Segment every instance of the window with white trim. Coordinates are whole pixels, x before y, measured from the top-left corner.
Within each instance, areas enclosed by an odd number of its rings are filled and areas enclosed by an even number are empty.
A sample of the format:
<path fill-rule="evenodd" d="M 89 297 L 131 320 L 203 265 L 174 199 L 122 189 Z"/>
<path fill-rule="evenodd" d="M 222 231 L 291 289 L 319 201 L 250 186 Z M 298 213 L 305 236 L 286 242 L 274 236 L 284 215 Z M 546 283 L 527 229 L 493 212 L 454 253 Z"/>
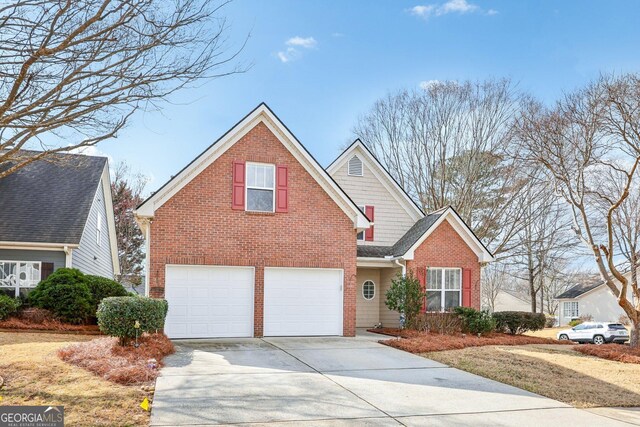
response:
<path fill-rule="evenodd" d="M 461 269 L 457 268 L 429 268 L 427 271 L 427 284 L 426 289 L 427 311 L 447 311 L 453 308 L 461 305 L 462 291 L 462 278 Z"/>
<path fill-rule="evenodd" d="M 96 235 L 96 243 L 100 248 L 102 237 L 101 239 L 102 233 L 102 218 L 99 214 L 97 218 Z"/>
<path fill-rule="evenodd" d="M 375 296 L 375 284 L 372 280 L 367 280 L 363 283 L 362 288 L 362 294 L 364 299 L 367 300 L 372 300 Z"/>
<path fill-rule="evenodd" d="M 15 289 L 15 295 L 17 298 L 20 294 L 20 288 L 35 288 L 40 281 L 41 277 L 41 262 L 37 261 L 0 261 L 0 288 L 6 289 L 10 288 Z"/>
<path fill-rule="evenodd" d="M 365 241 L 365 232 L 364 230 L 357 233 L 357 241 Z M 362 205 L 358 207 L 364 215 L 365 214 L 366 206 L 364 205 Z"/>
<path fill-rule="evenodd" d="M 577 301 L 571 301 L 567 302 L 563 303 L 564 312 L 564 316 L 570 318 L 575 318 L 579 317 L 579 305 Z"/>
<path fill-rule="evenodd" d="M 275 166 L 271 164 L 247 163 L 246 166 L 246 210 L 258 212 L 274 212 L 275 200 Z"/>
<path fill-rule="evenodd" d="M 349 160 L 348 165 L 348 175 L 351 176 L 363 176 L 363 164 L 361 159 L 356 155 L 355 155 Z"/>

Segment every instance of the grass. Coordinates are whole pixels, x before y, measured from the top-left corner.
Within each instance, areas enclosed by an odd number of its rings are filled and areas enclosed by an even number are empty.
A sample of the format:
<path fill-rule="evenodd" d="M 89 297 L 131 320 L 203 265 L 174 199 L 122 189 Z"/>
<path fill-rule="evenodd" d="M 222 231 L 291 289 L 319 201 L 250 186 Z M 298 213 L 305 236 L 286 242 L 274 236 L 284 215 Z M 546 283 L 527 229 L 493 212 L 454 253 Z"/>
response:
<path fill-rule="evenodd" d="M 149 424 L 149 414 L 141 409 L 138 404 L 148 395 L 137 386 L 123 386 L 104 380 L 85 370 L 61 361 L 56 353 L 59 349 L 70 344 L 91 340 L 96 336 L 29 333 L 0 333 L 0 372 L 6 383 L 0 391 L 3 405 L 63 405 L 65 409 L 65 417 L 66 425 L 117 426 L 143 426 Z"/>
<path fill-rule="evenodd" d="M 421 354 L 423 356 L 469 372 L 523 389 L 582 408 L 599 407 L 640 406 L 640 365 L 623 363 L 591 357 L 574 351 L 572 346 L 560 345 L 528 345 L 524 346 L 501 346 L 471 347 L 460 350 L 454 350 Z"/>

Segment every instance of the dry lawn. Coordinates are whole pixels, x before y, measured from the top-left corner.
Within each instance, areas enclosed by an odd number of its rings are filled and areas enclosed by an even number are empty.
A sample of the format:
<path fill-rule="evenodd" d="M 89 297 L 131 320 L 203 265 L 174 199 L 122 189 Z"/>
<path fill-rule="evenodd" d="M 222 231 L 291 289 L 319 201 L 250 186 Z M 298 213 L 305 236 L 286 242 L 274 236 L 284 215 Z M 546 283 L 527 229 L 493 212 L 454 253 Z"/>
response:
<path fill-rule="evenodd" d="M 423 356 L 475 374 L 508 384 L 582 408 L 605 406 L 640 406 L 640 365 L 623 363 L 601 359 L 581 354 L 573 350 L 573 347 L 561 345 L 528 345 L 524 346 L 500 346 L 472 347 L 463 349 L 428 353 Z"/>
<path fill-rule="evenodd" d="M 144 426 L 149 424 L 149 414 L 138 406 L 147 394 L 141 390 L 139 386 L 123 386 L 106 381 L 83 369 L 63 362 L 56 354 L 59 349 L 73 343 L 94 339 L 94 336 L 30 333 L 0 333 L 0 374 L 5 380 L 5 385 L 0 391 L 3 405 L 63 405 L 65 409 L 65 420 L 67 426 Z"/>

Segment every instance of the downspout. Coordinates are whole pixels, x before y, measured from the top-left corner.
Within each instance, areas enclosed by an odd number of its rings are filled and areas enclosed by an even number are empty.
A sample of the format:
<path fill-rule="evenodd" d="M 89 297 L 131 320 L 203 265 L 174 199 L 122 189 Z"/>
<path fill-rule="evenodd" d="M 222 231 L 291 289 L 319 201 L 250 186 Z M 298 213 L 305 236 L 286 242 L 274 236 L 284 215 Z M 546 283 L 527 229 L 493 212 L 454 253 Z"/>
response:
<path fill-rule="evenodd" d="M 73 249 L 72 249 L 65 245 L 63 248 L 63 249 L 65 253 L 65 267 L 68 268 L 72 268 L 72 255 Z"/>
<path fill-rule="evenodd" d="M 406 277 L 406 264 L 401 263 L 400 260 L 403 258 L 396 258 L 392 261 L 394 261 L 394 263 L 400 267 L 401 267 L 402 271 L 402 276 L 405 277 Z"/>

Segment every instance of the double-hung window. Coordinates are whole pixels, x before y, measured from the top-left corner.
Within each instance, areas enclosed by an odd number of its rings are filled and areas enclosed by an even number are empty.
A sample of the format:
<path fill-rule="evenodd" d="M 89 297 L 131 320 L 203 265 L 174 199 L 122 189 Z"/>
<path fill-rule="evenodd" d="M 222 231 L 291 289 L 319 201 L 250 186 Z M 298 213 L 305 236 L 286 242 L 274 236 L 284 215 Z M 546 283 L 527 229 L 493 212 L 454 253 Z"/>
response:
<path fill-rule="evenodd" d="M 246 163 L 246 210 L 260 212 L 274 212 L 275 200 L 275 166 L 271 164 Z"/>
<path fill-rule="evenodd" d="M 579 317 L 579 305 L 577 301 L 572 301 L 568 302 L 564 302 L 564 317 L 569 318 L 575 318 Z"/>
<path fill-rule="evenodd" d="M 357 233 L 357 241 L 365 241 L 365 232 L 364 230 Z M 366 208 L 366 206 L 362 205 L 358 207 L 364 215 L 365 214 Z"/>
<path fill-rule="evenodd" d="M 461 281 L 461 269 L 457 268 L 428 268 L 427 273 L 426 299 L 427 301 L 426 307 L 427 311 L 446 311 L 461 305 Z"/>

